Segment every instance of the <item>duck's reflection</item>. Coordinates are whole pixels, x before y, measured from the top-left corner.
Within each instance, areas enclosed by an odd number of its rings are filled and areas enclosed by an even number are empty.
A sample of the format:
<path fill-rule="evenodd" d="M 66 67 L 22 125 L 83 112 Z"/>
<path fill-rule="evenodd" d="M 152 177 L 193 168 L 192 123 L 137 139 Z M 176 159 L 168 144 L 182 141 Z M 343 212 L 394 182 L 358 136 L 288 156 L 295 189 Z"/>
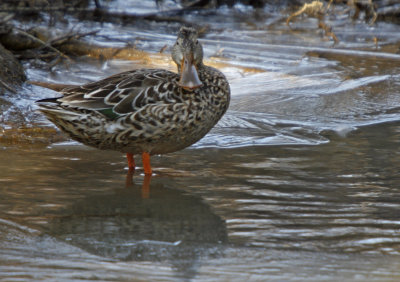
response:
<path fill-rule="evenodd" d="M 104 195 L 93 195 L 77 202 L 63 212 L 63 216 L 53 219 L 48 226 L 48 233 L 64 240 L 89 252 L 97 255 L 125 261 L 135 260 L 146 261 L 165 261 L 171 263 L 173 267 L 186 277 L 190 277 L 195 274 L 200 257 L 219 256 L 222 250 L 222 246 L 227 242 L 227 233 L 225 223 L 222 219 L 213 213 L 209 206 L 204 203 L 201 198 L 167 187 L 161 183 L 162 179 L 152 179 L 151 190 L 149 186 L 150 178 L 144 180 L 142 188 L 135 185 L 128 188 L 113 190 L 113 193 Z"/>
<path fill-rule="evenodd" d="M 150 184 L 152 175 L 146 174 L 145 174 L 143 179 L 142 190 L 142 198 L 149 198 L 150 192 Z M 126 177 L 126 188 L 130 188 L 130 187 L 134 186 L 133 177 L 135 173 L 135 172 L 134 168 L 133 170 L 130 169 L 127 174 Z"/>

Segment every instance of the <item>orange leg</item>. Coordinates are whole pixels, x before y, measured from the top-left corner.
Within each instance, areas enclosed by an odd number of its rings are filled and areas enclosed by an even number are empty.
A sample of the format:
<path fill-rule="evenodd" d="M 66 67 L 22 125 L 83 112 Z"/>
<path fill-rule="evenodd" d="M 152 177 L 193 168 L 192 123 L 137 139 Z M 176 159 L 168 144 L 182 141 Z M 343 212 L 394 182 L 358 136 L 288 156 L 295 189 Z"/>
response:
<path fill-rule="evenodd" d="M 152 170 L 150 162 L 150 154 L 146 152 L 143 152 L 142 155 L 142 160 L 143 164 L 144 172 L 146 175 L 150 175 L 152 174 Z"/>
<path fill-rule="evenodd" d="M 130 171 L 136 170 L 135 169 L 135 163 L 134 158 L 132 153 L 127 153 L 126 155 L 128 162 L 128 167 Z"/>

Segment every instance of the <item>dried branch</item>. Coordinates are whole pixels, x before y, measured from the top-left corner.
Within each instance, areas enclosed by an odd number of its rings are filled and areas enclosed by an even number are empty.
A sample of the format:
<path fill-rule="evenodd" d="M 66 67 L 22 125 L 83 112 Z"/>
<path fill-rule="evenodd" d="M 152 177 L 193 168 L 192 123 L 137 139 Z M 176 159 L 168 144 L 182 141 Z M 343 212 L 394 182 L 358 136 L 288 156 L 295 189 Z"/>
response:
<path fill-rule="evenodd" d="M 2 86 L 7 90 L 13 93 L 17 93 L 17 91 L 13 88 L 10 86 L 5 82 L 0 79 L 0 86 Z"/>
<path fill-rule="evenodd" d="M 323 3 L 319 1 L 313 1 L 312 3 L 308 3 L 304 4 L 302 8 L 301 8 L 297 11 L 289 16 L 286 22 L 287 25 L 289 26 L 290 23 L 293 18 L 305 13 L 306 14 L 310 16 L 318 16 L 322 13 L 324 12 L 323 7 Z"/>
<path fill-rule="evenodd" d="M 18 32 L 22 34 L 35 42 L 40 44 L 42 49 L 46 47 L 55 52 L 60 56 L 68 60 L 70 60 L 70 58 L 66 55 L 57 49 L 52 46 L 50 45 L 52 44 L 47 43 L 36 37 L 23 30 L 19 28 L 15 28 Z"/>
<path fill-rule="evenodd" d="M 55 46 L 61 45 L 73 40 L 77 40 L 84 37 L 97 34 L 100 30 L 96 30 L 84 33 L 76 33 L 71 30 L 70 32 L 64 35 L 53 39 L 49 41 L 50 45 Z"/>

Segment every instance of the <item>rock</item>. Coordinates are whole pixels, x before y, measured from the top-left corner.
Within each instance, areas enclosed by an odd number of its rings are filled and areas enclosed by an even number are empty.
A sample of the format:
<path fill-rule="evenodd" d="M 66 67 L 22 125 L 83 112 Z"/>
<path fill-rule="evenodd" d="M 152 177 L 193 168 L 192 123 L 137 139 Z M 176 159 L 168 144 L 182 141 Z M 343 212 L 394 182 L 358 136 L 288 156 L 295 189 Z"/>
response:
<path fill-rule="evenodd" d="M 19 61 L 17 60 L 11 52 L 6 49 L 0 44 L 0 90 L 2 94 L 6 91 L 16 92 L 14 88 L 15 86 L 19 86 L 21 84 L 26 80 L 26 76 L 23 68 Z"/>

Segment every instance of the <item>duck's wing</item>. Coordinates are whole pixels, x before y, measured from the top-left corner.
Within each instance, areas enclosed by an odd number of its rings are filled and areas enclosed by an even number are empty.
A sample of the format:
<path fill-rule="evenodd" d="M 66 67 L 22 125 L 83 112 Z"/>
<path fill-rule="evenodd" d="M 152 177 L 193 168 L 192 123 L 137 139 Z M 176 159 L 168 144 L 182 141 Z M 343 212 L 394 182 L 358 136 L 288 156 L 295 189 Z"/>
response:
<path fill-rule="evenodd" d="M 177 85 L 176 81 L 180 78 L 178 75 L 170 71 L 153 69 L 140 69 L 117 74 L 101 80 L 80 86 L 69 87 L 61 90 L 62 97 L 55 100 L 63 106 L 81 108 L 91 110 L 96 110 L 104 113 L 117 114 L 117 115 L 132 112 L 150 103 L 155 103 L 166 100 L 170 94 L 176 91 Z"/>

